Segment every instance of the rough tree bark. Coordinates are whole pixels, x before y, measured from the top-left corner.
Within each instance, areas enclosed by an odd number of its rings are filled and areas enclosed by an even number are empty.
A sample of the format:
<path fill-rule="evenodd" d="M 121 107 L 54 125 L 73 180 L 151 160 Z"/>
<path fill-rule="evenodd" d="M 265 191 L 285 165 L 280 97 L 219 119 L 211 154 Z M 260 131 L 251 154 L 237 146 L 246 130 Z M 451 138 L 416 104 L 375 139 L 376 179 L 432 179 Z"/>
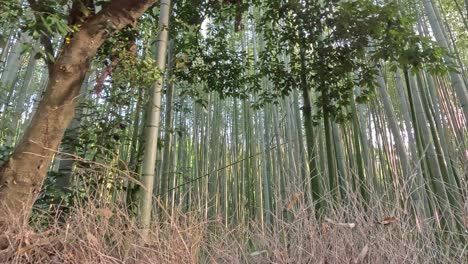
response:
<path fill-rule="evenodd" d="M 73 118 L 77 99 L 79 95 L 80 87 L 90 66 L 91 59 L 95 56 L 98 49 L 111 34 L 132 23 L 157 1 L 155 0 L 113 0 L 97 14 L 87 18 L 68 44 L 64 44 L 55 61 L 49 64 L 49 82 L 46 91 L 30 124 L 26 130 L 22 139 L 7 163 L 0 170 L 0 222 L 12 214 L 18 217 L 28 216 L 33 203 L 37 197 L 53 156 L 59 145 L 66 129 Z"/>

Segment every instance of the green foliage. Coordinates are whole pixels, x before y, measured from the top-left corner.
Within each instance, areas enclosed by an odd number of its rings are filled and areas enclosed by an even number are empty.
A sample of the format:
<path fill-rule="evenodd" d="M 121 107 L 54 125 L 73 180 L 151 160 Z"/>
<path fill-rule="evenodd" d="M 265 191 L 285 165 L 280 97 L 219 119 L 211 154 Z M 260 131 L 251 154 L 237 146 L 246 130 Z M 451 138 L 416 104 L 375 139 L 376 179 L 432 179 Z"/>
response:
<path fill-rule="evenodd" d="M 6 162 L 13 151 L 13 148 L 10 146 L 0 146 L 0 167 Z"/>
<path fill-rule="evenodd" d="M 208 24 L 205 36 L 201 37 L 201 30 L 187 26 L 190 32 L 179 35 L 183 43 L 176 48 L 185 52 L 183 67 L 176 68 L 176 78 L 193 84 L 203 82 L 207 90 L 218 91 L 221 97 L 234 96 L 245 99 L 252 95 L 256 95 L 257 101 L 252 104 L 255 108 L 270 103 L 275 103 L 280 98 L 287 95 L 294 89 L 305 86 L 314 91 L 313 99 L 316 107 L 329 113 L 337 121 L 347 120 L 349 105 L 353 99 L 362 104 L 369 99 L 376 84 L 377 69 L 381 64 L 392 63 L 392 69 L 407 68 L 416 71 L 424 67 L 432 73 L 443 74 L 450 70 L 450 66 L 445 65 L 443 58 L 448 53 L 429 39 L 418 35 L 414 32 L 412 18 L 399 16 L 397 3 L 380 4 L 370 0 L 344 1 L 330 1 L 273 1 L 255 2 L 263 12 L 256 27 L 263 38 L 263 46 L 257 62 L 250 52 L 250 46 L 241 47 L 238 43 L 245 37 L 232 30 L 232 7 L 220 8 L 218 12 L 214 12 L 212 22 Z M 273 89 L 261 89 L 260 82 L 266 79 L 273 85 Z M 354 94 L 355 87 L 360 87 L 361 92 L 355 99 Z M 316 121 L 323 115 L 322 111 L 318 111 L 315 117 Z M 194 92 L 194 97 L 200 92 L 193 90 L 185 93 Z"/>
<path fill-rule="evenodd" d="M 0 10 L 2 18 L 0 20 L 0 28 L 4 29 L 15 30 L 19 28 L 22 32 L 26 32 L 31 37 L 37 40 L 44 38 L 53 43 L 53 38 L 57 36 L 65 37 L 68 34 L 78 29 L 69 27 L 67 19 L 69 1 L 67 0 L 54 1 L 48 0 L 36 1 L 35 7 L 31 8 L 29 4 L 26 4 L 27 1 L 0 1 Z M 53 54 L 48 54 L 44 49 L 40 49 L 36 55 L 37 59 L 42 58 L 48 61 L 53 61 Z M 32 49 L 32 43 L 27 43 L 28 49 Z M 0 32 L 0 42 L 5 41 Z"/>
<path fill-rule="evenodd" d="M 34 204 L 32 213 L 30 219 L 30 221 L 41 227 L 46 228 L 58 218 L 63 220 L 69 213 L 74 203 L 75 191 L 61 188 L 57 183 L 60 177 L 64 177 L 60 173 L 49 171 L 43 184 L 40 194 Z"/>
<path fill-rule="evenodd" d="M 24 10 L 18 1 L 4 0 L 0 0 L 0 11 L 1 15 L 0 24 L 0 28 L 5 31 L 9 29 L 10 30 L 15 28 L 23 17 L 25 16 L 25 8 Z M 0 35 L 0 41 L 4 41 L 2 35 Z"/>
<path fill-rule="evenodd" d="M 451 65 L 446 65 L 443 58 L 449 55 L 447 51 L 429 38 L 417 35 L 413 31 L 412 27 L 413 21 L 406 19 L 400 19 L 394 18 L 388 20 L 384 33 L 379 41 L 379 45 L 372 56 L 374 61 L 383 60 L 392 62 L 391 70 L 395 72 L 398 67 L 411 69 L 416 72 L 422 69 L 423 67 L 433 74 L 440 75 L 445 74 L 454 69 Z"/>
<path fill-rule="evenodd" d="M 96 58 L 97 61 L 105 61 L 108 66 L 114 62 L 117 66 L 111 71 L 112 79 L 112 83 L 114 87 L 129 86 L 138 89 L 146 88 L 153 84 L 158 79 L 161 77 L 161 71 L 155 66 L 155 61 L 150 54 L 146 54 L 143 58 L 139 57 L 137 48 L 136 39 L 140 37 L 139 32 L 132 28 L 128 27 L 117 34 L 107 39 L 103 46 L 100 49 L 97 57 Z"/>
<path fill-rule="evenodd" d="M 313 1 L 290 1 L 286 3 L 270 2 L 265 5 L 266 10 L 260 24 L 265 40 L 265 48 L 261 55 L 261 74 L 272 80 L 276 90 L 280 90 L 284 96 L 291 90 L 297 88 L 298 84 L 306 85 L 315 91 L 315 105 L 332 115 L 337 122 L 348 119 L 348 106 L 353 99 L 354 87 L 360 87 L 361 93 L 355 100 L 359 103 L 364 103 L 369 99 L 374 87 L 378 68 L 381 63 L 391 62 L 397 67 L 419 70 L 423 66 L 435 73 L 444 74 L 448 69 L 443 60 L 446 52 L 429 39 L 415 34 L 412 20 L 398 15 L 398 5 L 393 2 L 383 5 L 367 0 L 357 1 L 324 1 L 320 3 Z M 286 57 L 288 62 L 277 58 L 281 56 Z M 322 112 L 318 112 L 315 118 L 320 118 Z"/>
<path fill-rule="evenodd" d="M 50 171 L 47 176 L 42 187 L 42 190 L 40 194 L 37 199 L 34 207 L 39 210 L 46 211 L 53 207 L 58 207 L 67 208 L 71 206 L 72 202 L 73 192 L 59 187 L 57 183 L 60 177 L 64 177 L 59 173 Z"/>
<path fill-rule="evenodd" d="M 155 60 L 150 57 L 146 57 L 141 59 L 137 57 L 133 54 L 125 51 L 117 55 L 117 58 L 120 62 L 118 66 L 115 70 L 113 76 L 113 82 L 117 84 L 117 85 L 126 83 L 132 87 L 139 88 L 143 88 L 148 87 L 161 77 L 161 73 L 159 69 L 155 66 Z"/>
<path fill-rule="evenodd" d="M 249 7 L 250 2 L 256 4 L 260 2 L 259 0 L 247 1 L 225 1 L 209 0 L 211 1 L 197 0 L 192 1 L 186 0 L 176 0 L 174 3 L 174 11 L 175 23 L 173 24 L 178 33 L 181 27 L 191 26 L 200 27 L 203 21 L 208 17 L 212 20 L 214 24 L 225 23 L 231 25 L 239 22 L 238 21 L 239 15 L 247 11 Z"/>
<path fill-rule="evenodd" d="M 91 110 L 85 115 L 83 115 L 83 119 L 80 125 L 80 133 L 78 139 L 73 142 L 77 148 L 77 152 L 81 155 L 91 158 L 106 149 L 110 151 L 117 151 L 122 142 L 128 139 L 128 126 L 131 116 L 118 112 L 127 111 L 132 99 L 131 98 L 133 94 L 126 89 L 105 89 L 103 97 L 107 97 L 109 104 L 108 113 L 103 106 L 94 100 L 88 100 L 83 102 L 83 106 Z M 92 150 L 87 148 L 92 147 Z"/>
<path fill-rule="evenodd" d="M 228 96 L 237 96 L 242 98 L 246 97 L 249 91 L 249 86 L 253 83 L 249 73 L 249 69 L 252 64 L 252 58 L 248 58 L 247 54 L 238 47 L 237 49 L 228 44 L 232 34 L 228 28 L 222 27 L 218 28 L 216 27 L 209 30 L 207 39 L 200 40 L 200 45 L 209 48 L 202 50 L 196 50 L 188 55 L 189 59 L 186 63 L 186 67 L 177 70 L 178 77 L 191 83 L 203 82 L 211 90 L 218 91 L 222 98 Z"/>
<path fill-rule="evenodd" d="M 172 27 L 175 40 L 176 60 L 174 72 L 175 78 L 179 81 L 185 81 L 191 84 L 197 84 L 202 83 L 207 85 L 190 85 L 181 93 L 191 96 L 200 104 L 205 104 L 203 96 L 207 91 L 217 91 L 222 98 L 233 96 L 245 99 L 259 88 L 259 80 L 257 76 L 251 74 L 251 69 L 254 64 L 253 56 L 239 45 L 233 43 L 239 43 L 240 32 L 235 32 L 236 25 L 239 21 L 239 16 L 249 8 L 248 1 L 244 1 L 240 4 L 223 1 L 181 1 L 175 3 L 174 16 Z M 202 28 L 202 22 L 206 23 L 206 28 Z"/>
<path fill-rule="evenodd" d="M 37 11 L 33 11 L 33 15 L 23 17 L 24 19 L 22 22 L 22 30 L 29 33 L 33 37 L 37 39 L 43 36 L 49 36 L 49 37 L 58 35 L 65 36 L 69 33 L 74 31 L 74 29 L 69 27 L 67 21 L 68 9 L 66 5 L 64 6 L 68 1 L 53 1 L 47 0 L 45 1 L 41 1 L 38 7 L 40 9 Z"/>

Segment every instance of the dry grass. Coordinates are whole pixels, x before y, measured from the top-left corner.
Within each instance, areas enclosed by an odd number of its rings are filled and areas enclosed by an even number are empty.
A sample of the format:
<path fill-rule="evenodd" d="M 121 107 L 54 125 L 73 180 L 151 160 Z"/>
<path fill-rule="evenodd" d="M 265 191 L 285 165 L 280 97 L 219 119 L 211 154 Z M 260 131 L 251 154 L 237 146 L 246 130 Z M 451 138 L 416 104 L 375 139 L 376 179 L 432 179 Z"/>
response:
<path fill-rule="evenodd" d="M 418 219 L 417 224 L 404 209 L 390 205 L 388 195 L 372 195 L 371 204 L 365 211 L 352 194 L 348 194 L 347 206 L 331 206 L 323 222 L 318 223 L 311 214 L 311 208 L 300 193 L 300 188 L 292 187 L 287 191 L 293 196 L 275 203 L 284 205 L 284 210 L 273 215 L 272 227 L 267 228 L 254 221 L 226 227 L 222 218 L 208 220 L 204 210 L 182 213 L 158 210 L 146 239 L 142 238 L 142 231 L 124 205 L 102 198 L 95 198 L 85 202 L 76 202 L 74 207 L 65 215 L 58 210 L 54 216 L 44 212 L 41 218 L 36 215 L 32 222 L 12 218 L 7 227 L 0 231 L 0 263 L 174 263 L 453 263 L 467 263 L 467 247 L 458 239 L 463 235 L 450 233 L 436 234 L 437 219 Z M 46 228 L 40 220 L 45 218 L 50 221 Z M 468 241 L 468 235 L 464 233 L 465 241 Z M 91 192 L 84 197 L 92 197 Z"/>
<path fill-rule="evenodd" d="M 151 228 L 149 237 L 144 241 L 135 222 L 123 208 L 116 205 L 106 206 L 89 203 L 74 209 L 65 220 L 55 217 L 56 221 L 44 230 L 16 221 L 0 236 L 0 263 L 463 263 L 467 260 L 466 246 L 448 237 L 443 243 L 438 243 L 429 225 L 418 228 L 402 215 L 395 215 L 399 220 L 386 225 L 367 220 L 369 215 L 386 215 L 379 207 L 371 208 L 367 214 L 359 214 L 355 206 L 335 209 L 323 223 L 319 224 L 309 216 L 308 210 L 299 203 L 289 212 L 288 220 L 276 217 L 272 228 L 268 231 L 255 223 L 251 223 L 227 228 L 219 221 L 209 221 L 197 212 L 178 214 L 170 219 L 156 220 Z"/>

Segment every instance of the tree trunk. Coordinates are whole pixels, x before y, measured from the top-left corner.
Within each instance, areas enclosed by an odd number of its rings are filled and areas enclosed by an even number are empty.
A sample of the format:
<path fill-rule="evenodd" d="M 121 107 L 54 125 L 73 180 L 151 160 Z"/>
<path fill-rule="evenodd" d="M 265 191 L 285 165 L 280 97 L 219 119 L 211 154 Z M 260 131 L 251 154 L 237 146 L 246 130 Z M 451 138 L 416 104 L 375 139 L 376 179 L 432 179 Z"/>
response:
<path fill-rule="evenodd" d="M 119 30 L 133 22 L 156 1 L 154 0 L 133 1 L 127 0 L 114 0 L 98 14 L 90 18 L 84 23 L 79 31 L 75 33 L 70 43 L 64 45 L 56 60 L 49 68 L 49 82 L 43 98 L 39 104 L 37 110 L 17 147 L 7 163 L 0 170 L 0 205 L 4 208 L 0 208 L 0 222 L 11 214 L 17 217 L 27 216 L 37 195 L 40 190 L 52 158 L 60 143 L 66 129 L 73 118 L 75 106 L 81 85 L 90 66 L 91 61 L 98 49 L 114 30 Z"/>
<path fill-rule="evenodd" d="M 70 155 L 74 155 L 80 135 L 80 125 L 82 114 L 84 110 L 82 107 L 78 106 L 75 112 L 75 115 L 64 133 L 64 137 L 60 147 L 61 154 L 56 156 L 56 161 L 58 161 L 58 171 L 60 175 L 56 180 L 56 186 L 62 190 L 66 192 L 67 188 L 71 188 L 72 181 L 73 167 L 76 161 Z M 88 74 L 83 82 L 80 89 L 80 96 L 85 96 L 88 85 L 89 76 Z M 81 102 L 77 102 L 78 104 Z"/>

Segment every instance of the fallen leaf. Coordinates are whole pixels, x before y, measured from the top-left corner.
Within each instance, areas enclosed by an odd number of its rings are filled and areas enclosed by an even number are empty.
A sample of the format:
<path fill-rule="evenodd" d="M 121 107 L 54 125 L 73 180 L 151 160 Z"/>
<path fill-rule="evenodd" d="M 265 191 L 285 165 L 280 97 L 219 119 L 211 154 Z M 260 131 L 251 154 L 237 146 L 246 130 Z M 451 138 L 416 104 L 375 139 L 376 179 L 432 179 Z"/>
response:
<path fill-rule="evenodd" d="M 357 225 L 354 223 L 345 223 L 337 222 L 329 218 L 325 218 L 325 222 L 326 221 L 331 224 L 342 226 L 350 228 L 353 228 Z"/>
<path fill-rule="evenodd" d="M 297 201 L 301 194 L 300 192 L 296 192 L 294 196 L 290 202 L 287 207 L 287 210 L 290 210 L 294 205 Z"/>
<path fill-rule="evenodd" d="M 338 225 L 347 227 L 351 228 L 351 229 L 355 227 L 357 225 L 354 223 L 338 223 Z"/>
<path fill-rule="evenodd" d="M 265 250 L 261 250 L 263 251 L 257 251 L 250 253 L 250 256 L 258 256 L 264 253 L 269 253 Z"/>
<path fill-rule="evenodd" d="M 380 222 L 379 223 L 383 225 L 388 225 L 396 222 L 399 220 L 395 217 L 386 217 Z"/>

